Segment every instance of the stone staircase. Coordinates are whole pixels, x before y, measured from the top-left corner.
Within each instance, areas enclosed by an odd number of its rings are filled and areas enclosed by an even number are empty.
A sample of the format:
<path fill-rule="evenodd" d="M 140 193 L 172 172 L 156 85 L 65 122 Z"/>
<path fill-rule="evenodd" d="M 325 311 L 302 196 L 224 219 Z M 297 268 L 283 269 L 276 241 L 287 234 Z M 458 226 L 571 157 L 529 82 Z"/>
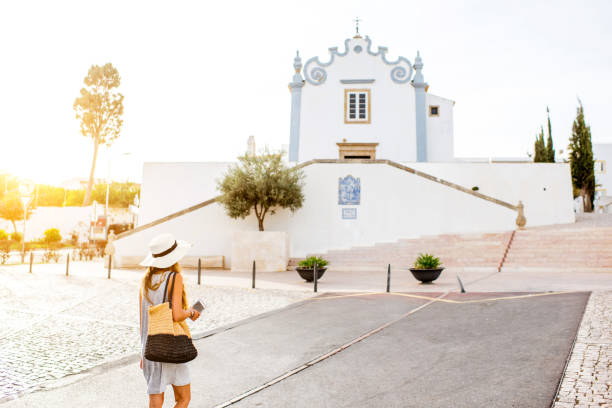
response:
<path fill-rule="evenodd" d="M 406 268 L 411 266 L 419 253 L 431 253 L 440 258 L 445 267 L 464 268 L 489 268 L 496 271 L 504 258 L 503 267 L 504 272 L 519 268 L 535 268 L 551 270 L 568 269 L 584 269 L 606 271 L 612 271 L 612 214 L 582 214 L 577 216 L 576 223 L 532 228 L 515 231 L 510 247 L 506 252 L 512 232 L 431 236 L 417 239 L 403 239 L 393 243 L 382 243 L 367 247 L 356 247 L 344 250 L 331 250 L 325 253 L 311 255 L 321 256 L 328 260 L 332 269 L 349 270 L 376 270 L 386 268 L 388 263 L 395 267 Z M 290 259 L 289 269 L 294 269 L 300 259 Z"/>
<path fill-rule="evenodd" d="M 485 267 L 493 269 L 497 268 L 504 254 L 511 232 L 501 233 L 468 234 L 456 235 L 444 235 L 425 237 L 417 239 L 402 239 L 393 243 L 380 243 L 370 247 L 356 247 L 345 250 L 331 250 L 324 254 L 311 254 L 321 256 L 328 260 L 332 269 L 352 269 L 367 270 L 383 268 L 390 264 L 394 267 L 411 267 L 419 253 L 429 253 L 439 257 L 444 267 Z M 291 259 L 289 265 L 292 270 L 300 259 Z"/>
<path fill-rule="evenodd" d="M 504 264 L 504 269 L 509 270 L 513 268 L 584 269 L 612 269 L 612 226 L 570 227 L 558 226 L 554 227 L 538 228 L 517 231 Z"/>

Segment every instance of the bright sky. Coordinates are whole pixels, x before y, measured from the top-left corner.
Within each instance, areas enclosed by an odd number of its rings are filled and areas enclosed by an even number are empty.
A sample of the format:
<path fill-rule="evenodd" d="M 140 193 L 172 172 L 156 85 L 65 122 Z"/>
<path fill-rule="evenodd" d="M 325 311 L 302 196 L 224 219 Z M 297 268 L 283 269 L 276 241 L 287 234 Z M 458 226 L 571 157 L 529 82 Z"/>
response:
<path fill-rule="evenodd" d="M 550 106 L 555 148 L 566 148 L 579 95 L 595 142 L 612 141 L 612 23 L 612 1 L 503 1 L 481 0 L 363 1 L 188 1 L 17 1 L 0 3 L 0 103 L 1 169 L 40 182 L 55 183 L 89 174 L 93 143 L 82 136 L 72 106 L 90 66 L 110 62 L 120 71 L 125 102 L 124 126 L 119 140 L 99 157 L 96 176 L 106 178 L 109 166 L 112 179 L 140 181 L 143 161 L 228 161 L 245 152 L 248 135 L 255 135 L 258 146 L 278 148 L 289 141 L 290 95 L 287 88 L 293 74 L 292 61 L 297 48 L 305 60 L 317 55 L 326 62 L 328 46 L 342 47 L 344 39 L 354 35 L 354 17 L 362 18 L 361 33 L 371 37 L 374 46 L 387 45 L 390 57 L 402 55 L 413 61 L 418 48 L 424 60 L 424 75 L 432 93 L 455 100 L 455 156 L 526 156 L 540 125 L 546 125 L 546 106 Z"/>

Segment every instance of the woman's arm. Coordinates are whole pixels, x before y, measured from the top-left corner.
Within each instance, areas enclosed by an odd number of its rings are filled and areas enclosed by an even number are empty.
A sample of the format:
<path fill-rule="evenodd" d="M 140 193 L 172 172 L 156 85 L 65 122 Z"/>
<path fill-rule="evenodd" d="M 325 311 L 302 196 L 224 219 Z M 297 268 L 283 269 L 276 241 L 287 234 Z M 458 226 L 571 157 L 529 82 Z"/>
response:
<path fill-rule="evenodd" d="M 141 311 L 142 305 L 142 294 L 140 290 L 139 293 L 139 326 L 141 334 L 142 332 L 142 328 L 141 315 L 142 309 Z M 142 370 L 143 366 L 143 362 L 142 357 L 141 355 L 140 363 L 140 367 Z"/>
<path fill-rule="evenodd" d="M 176 273 L 174 285 L 174 290 L 172 294 L 172 316 L 174 321 L 178 322 L 183 321 L 187 318 L 192 316 L 191 309 L 185 311 L 182 307 L 183 278 L 181 273 Z"/>

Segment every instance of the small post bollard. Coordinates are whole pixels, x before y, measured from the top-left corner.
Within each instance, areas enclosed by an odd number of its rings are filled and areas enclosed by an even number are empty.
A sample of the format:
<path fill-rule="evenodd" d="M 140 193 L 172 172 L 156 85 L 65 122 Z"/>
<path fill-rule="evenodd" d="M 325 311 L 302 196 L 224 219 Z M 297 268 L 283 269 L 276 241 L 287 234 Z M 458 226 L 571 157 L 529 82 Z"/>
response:
<path fill-rule="evenodd" d="M 387 282 L 386 291 L 388 294 L 390 291 L 390 282 L 391 270 L 391 266 L 392 265 L 388 264 L 387 278 Z"/>
<path fill-rule="evenodd" d="M 112 259 L 112 254 L 109 254 L 108 263 L 108 279 L 111 279 L 111 275 Z"/>
<path fill-rule="evenodd" d="M 256 263 L 254 259 L 252 269 L 252 289 L 255 289 L 256 270 Z"/>
<path fill-rule="evenodd" d="M 201 283 L 201 258 L 198 258 L 198 285 L 202 284 Z"/>
<path fill-rule="evenodd" d="M 459 276 L 457 274 L 457 279 L 460 286 L 461 292 L 462 293 L 466 293 L 465 289 L 461 280 Z"/>
<path fill-rule="evenodd" d="M 69 276 L 69 270 L 70 258 L 70 254 L 67 254 L 66 263 L 66 276 Z"/>
<path fill-rule="evenodd" d="M 313 273 L 314 289 L 314 293 L 317 293 L 318 289 L 318 275 L 317 264 L 315 261 L 314 266 Z"/>
<path fill-rule="evenodd" d="M 30 274 L 32 273 L 33 257 L 33 252 L 30 252 L 29 268 L 29 272 Z"/>

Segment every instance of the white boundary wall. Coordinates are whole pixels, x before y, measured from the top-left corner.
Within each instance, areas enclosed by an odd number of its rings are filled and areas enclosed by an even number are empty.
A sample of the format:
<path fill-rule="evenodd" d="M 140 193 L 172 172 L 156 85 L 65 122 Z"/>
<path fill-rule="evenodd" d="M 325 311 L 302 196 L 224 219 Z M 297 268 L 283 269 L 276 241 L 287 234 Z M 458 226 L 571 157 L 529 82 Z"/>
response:
<path fill-rule="evenodd" d="M 81 207 L 41 207 L 35 208 L 35 211 L 27 221 L 26 226 L 26 241 L 43 238 L 45 230 L 52 228 L 57 228 L 64 240 L 70 239 L 72 231 L 80 234 L 82 239 L 87 239 L 90 223 L 94 213 L 93 206 Z M 109 208 L 109 212 L 110 218 L 109 223 L 124 223 L 131 222 L 131 218 L 126 209 Z M 13 227 L 11 222 L 4 219 L 0 219 L 0 228 L 9 233 L 13 233 Z M 18 233 L 23 233 L 23 220 L 17 220 L 16 224 Z M 98 205 L 98 214 L 102 214 L 104 210 L 104 205 Z"/>
<path fill-rule="evenodd" d="M 368 246 L 378 242 L 391 242 L 403 238 L 414 238 L 425 235 L 503 231 L 515 229 L 516 211 L 396 168 L 384 163 L 317 163 L 305 167 L 304 207 L 293 214 L 283 210 L 265 218 L 265 228 L 269 231 L 286 231 L 289 235 L 291 257 L 300 257 L 310 253 L 358 246 Z M 574 222 L 568 165 L 494 164 L 409 163 L 410 166 L 469 188 L 478 184 L 480 192 L 516 205 L 520 199 L 524 202 L 528 226 Z M 214 203 L 116 241 L 118 262 L 131 263 L 145 255 L 149 240 L 159 233 L 170 232 L 195 244 L 188 255 L 193 256 L 225 255 L 227 266 L 231 265 L 231 236 L 236 231 L 257 231 L 257 222 L 253 214 L 243 220 L 229 219 L 220 205 Z M 361 179 L 361 203 L 355 206 L 342 206 L 338 204 L 338 178 L 350 175 Z M 185 191 L 186 195 L 206 179 L 204 175 L 173 180 L 178 191 Z M 164 203 L 166 190 L 155 184 L 148 186 L 151 202 Z M 357 219 L 342 219 L 342 208 L 356 207 Z M 179 203 L 181 195 L 173 195 L 173 206 L 179 210 L 196 203 L 192 202 Z M 179 169 L 164 174 L 181 174 Z M 191 186 L 188 180 L 198 180 Z M 538 189 L 547 186 L 546 192 Z"/>
<path fill-rule="evenodd" d="M 291 240 L 292 256 L 302 256 L 308 253 L 360 246 L 369 246 L 379 242 L 395 241 L 401 238 L 414 238 L 424 235 L 430 235 L 507 230 L 513 229 L 517 213 L 512 210 L 385 164 L 343 164 L 314 164 L 304 169 L 308 177 L 304 192 L 308 202 L 300 211 L 290 217 L 289 234 Z M 338 205 L 338 179 L 350 175 L 360 179 L 361 189 L 361 201 L 359 205 L 351 206 Z M 342 219 L 342 208 L 352 208 L 357 210 L 357 219 Z"/>
<path fill-rule="evenodd" d="M 575 222 L 570 168 L 568 163 L 417 163 L 405 163 L 410 167 L 471 189 L 478 186 L 478 192 L 515 205 L 521 200 L 524 204 L 528 227 Z"/>
<path fill-rule="evenodd" d="M 143 225 L 168 215 L 212 198 L 218 194 L 216 188 L 216 179 L 221 178 L 231 163 L 225 162 L 204 162 L 170 163 L 148 162 L 143 165 L 143 181 L 141 189 L 141 201 L 138 225 Z"/>

